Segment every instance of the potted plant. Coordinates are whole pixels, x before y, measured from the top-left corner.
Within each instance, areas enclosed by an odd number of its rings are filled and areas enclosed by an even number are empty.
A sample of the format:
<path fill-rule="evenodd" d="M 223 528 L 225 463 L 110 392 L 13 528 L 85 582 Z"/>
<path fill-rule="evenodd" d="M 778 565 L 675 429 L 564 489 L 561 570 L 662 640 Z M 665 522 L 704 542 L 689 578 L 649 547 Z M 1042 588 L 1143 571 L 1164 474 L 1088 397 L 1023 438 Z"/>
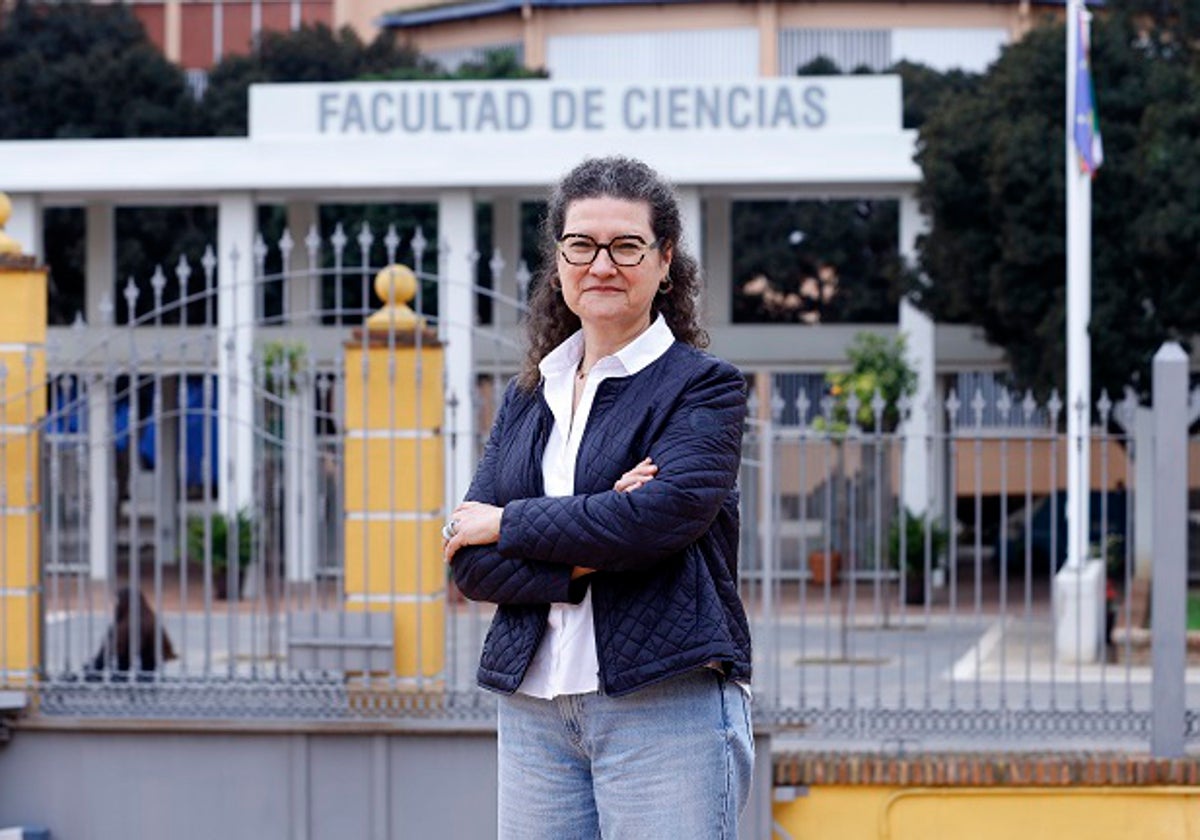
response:
<path fill-rule="evenodd" d="M 886 435 L 896 429 L 900 421 L 900 401 L 916 392 L 918 376 L 906 357 L 906 338 L 902 335 L 890 338 L 866 331 L 857 333 L 846 352 L 849 369 L 827 372 L 825 377 L 830 403 L 828 413 L 813 420 L 813 429 L 825 432 L 836 451 L 837 475 L 844 476 L 845 446 L 853 426 L 865 433 L 877 432 Z M 832 551 L 813 551 L 808 559 L 811 578 L 814 583 L 823 583 L 826 577 L 835 582 L 843 559 L 836 541 Z M 871 468 L 871 458 L 865 459 L 870 481 L 882 487 L 891 486 L 888 471 L 889 458 L 883 457 L 878 471 Z M 867 436 L 865 446 L 888 446 L 886 439 L 881 441 Z M 835 525 L 835 540 L 846 524 L 839 520 Z M 876 412 L 875 402 L 877 396 L 883 400 L 882 412 Z M 845 507 L 835 500 L 835 510 Z M 854 566 L 852 555 L 848 561 Z M 840 495 L 835 484 L 835 495 Z"/>
<path fill-rule="evenodd" d="M 187 545 L 189 560 L 202 566 L 207 556 L 211 564 L 211 581 L 216 598 L 226 599 L 240 591 L 245 570 L 251 561 L 254 520 L 249 512 L 243 509 L 234 518 L 222 512 L 214 512 L 209 517 L 195 516 L 189 518 L 187 529 Z M 236 522 L 236 573 L 230 573 L 230 530 L 232 522 Z M 229 592 L 230 574 L 237 574 L 234 593 Z"/>
<path fill-rule="evenodd" d="M 937 565 L 946 550 L 948 542 L 948 531 L 937 522 L 905 509 L 899 518 L 892 522 L 888 535 L 888 555 L 893 566 L 898 569 L 903 577 L 905 603 L 912 605 L 925 603 L 925 562 L 927 539 L 930 551 L 930 570 Z"/>

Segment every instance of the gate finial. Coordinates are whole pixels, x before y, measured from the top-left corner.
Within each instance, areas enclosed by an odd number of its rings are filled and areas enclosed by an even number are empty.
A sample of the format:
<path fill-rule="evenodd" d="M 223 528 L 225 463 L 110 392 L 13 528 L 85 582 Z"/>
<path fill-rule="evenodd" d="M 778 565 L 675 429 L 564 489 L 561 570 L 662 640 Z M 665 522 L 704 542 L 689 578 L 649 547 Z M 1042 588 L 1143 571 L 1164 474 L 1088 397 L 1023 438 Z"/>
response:
<path fill-rule="evenodd" d="M 425 319 L 417 315 L 408 305 L 415 295 L 418 281 L 412 269 L 402 264 L 394 263 L 380 270 L 376 276 L 374 285 L 376 293 L 384 302 L 380 310 L 368 317 L 365 322 L 368 329 L 374 331 L 399 330 L 411 330 L 425 327 Z"/>

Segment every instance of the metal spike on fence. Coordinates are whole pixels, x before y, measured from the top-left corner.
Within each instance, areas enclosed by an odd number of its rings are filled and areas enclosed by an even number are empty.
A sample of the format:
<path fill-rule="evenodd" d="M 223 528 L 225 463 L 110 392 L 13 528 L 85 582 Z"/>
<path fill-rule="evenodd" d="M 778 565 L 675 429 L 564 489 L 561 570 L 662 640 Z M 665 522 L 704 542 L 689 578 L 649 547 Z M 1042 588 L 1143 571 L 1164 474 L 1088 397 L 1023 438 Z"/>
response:
<path fill-rule="evenodd" d="M 360 231 L 356 238 L 359 247 L 363 266 L 370 265 L 369 255 L 370 249 L 375 240 L 375 238 L 368 223 L 365 219 L 361 224 Z"/>
<path fill-rule="evenodd" d="M 981 428 L 983 424 L 986 401 L 980 388 L 976 388 L 975 393 L 971 402 L 971 408 L 974 419 L 974 424 L 977 429 Z"/>
<path fill-rule="evenodd" d="M 914 405 L 912 397 L 906 393 L 901 394 L 897 403 L 897 407 L 899 418 L 901 423 L 907 423 L 911 417 Z"/>
<path fill-rule="evenodd" d="M 401 241 L 399 235 L 396 230 L 394 223 L 389 223 L 388 227 L 383 240 L 387 257 L 387 263 L 390 265 L 396 262 L 396 254 Z"/>
<path fill-rule="evenodd" d="M 999 420 L 1003 423 L 1009 423 L 1012 419 L 1012 413 L 1015 406 L 1008 388 L 1004 386 L 1000 386 L 998 396 L 996 400 L 996 407 L 999 414 Z"/>
<path fill-rule="evenodd" d="M 317 224 L 314 221 L 310 226 L 304 240 L 305 247 L 309 257 L 309 266 L 310 270 L 315 270 L 317 266 L 317 259 L 321 242 L 321 238 Z"/>
<path fill-rule="evenodd" d="M 257 276 L 261 276 L 265 274 L 265 262 L 268 252 L 268 247 L 260 230 L 255 235 L 254 242 L 252 246 L 252 250 Z"/>
<path fill-rule="evenodd" d="M 87 324 L 82 310 L 77 310 L 71 326 L 72 330 L 77 331 L 86 328 Z"/>
<path fill-rule="evenodd" d="M 423 233 L 422 227 L 418 226 L 415 231 L 410 244 L 414 257 L 414 263 L 413 270 L 419 272 L 422 270 L 424 254 L 429 244 Z"/>
<path fill-rule="evenodd" d="M 514 276 L 517 285 L 518 295 L 518 300 L 521 306 L 525 306 L 528 301 L 528 295 L 529 287 L 532 277 L 526 262 L 523 258 L 519 262 Z"/>
<path fill-rule="evenodd" d="M 1097 405 L 1097 410 L 1102 426 L 1107 426 L 1110 414 L 1113 404 L 1108 395 L 1106 389 L 1102 389 Z"/>
<path fill-rule="evenodd" d="M 107 290 L 103 292 L 99 306 L 102 325 L 112 325 L 114 318 L 114 311 L 115 309 L 111 292 Z"/>
<path fill-rule="evenodd" d="M 188 282 L 192 273 L 190 265 L 185 255 L 181 253 L 178 261 L 174 269 L 175 274 L 180 287 L 181 297 L 186 298 Z"/>
<path fill-rule="evenodd" d="M 948 424 L 951 429 L 957 428 L 958 422 L 958 413 L 961 406 L 961 402 L 958 397 L 956 390 L 952 387 L 949 392 L 944 405 L 947 414 Z"/>
<path fill-rule="evenodd" d="M 1029 425 L 1033 415 L 1037 408 L 1036 403 L 1031 390 L 1027 389 L 1021 404 L 1022 418 L 1025 425 Z"/>
<path fill-rule="evenodd" d="M 474 271 L 481 256 L 480 252 L 476 249 L 473 248 L 465 254 L 472 273 Z"/>
<path fill-rule="evenodd" d="M 331 237 L 330 241 L 334 249 L 335 260 L 340 263 L 343 257 L 345 247 L 348 241 L 348 238 L 345 233 L 341 222 L 338 222 L 335 227 L 335 231 Z"/>
<path fill-rule="evenodd" d="M 206 276 L 206 288 L 212 288 L 212 280 L 217 263 L 217 259 L 213 248 L 211 244 L 206 246 L 201 259 L 201 264 Z"/>
<path fill-rule="evenodd" d="M 139 295 L 139 291 L 133 277 L 130 275 L 123 293 L 127 303 L 127 323 L 133 324 L 135 320 L 135 307 L 137 299 Z"/>
<path fill-rule="evenodd" d="M 834 401 L 831 395 L 825 394 L 820 401 L 821 415 L 825 420 L 827 424 L 833 423 Z"/>
<path fill-rule="evenodd" d="M 488 264 L 493 282 L 493 289 L 499 289 L 503 273 L 506 263 L 499 248 L 494 248 L 492 256 Z"/>
<path fill-rule="evenodd" d="M 752 390 L 748 395 L 747 404 L 747 413 L 750 418 L 757 418 L 758 414 L 758 402 L 759 402 L 756 390 Z"/>
<path fill-rule="evenodd" d="M 799 424 L 802 429 L 808 427 L 808 422 L 809 410 L 811 406 L 811 401 L 806 391 L 800 390 L 794 401 L 794 404 L 798 414 Z"/>
<path fill-rule="evenodd" d="M 1057 389 L 1052 390 L 1050 398 L 1047 403 L 1047 408 L 1050 413 L 1050 423 L 1052 428 L 1057 428 L 1058 420 L 1064 406 L 1063 402 L 1059 396 Z"/>
<path fill-rule="evenodd" d="M 162 307 L 162 298 L 167 279 L 160 263 L 156 266 L 150 281 L 154 296 L 154 305 L 156 317 L 159 315 Z"/>
<path fill-rule="evenodd" d="M 287 275 L 290 264 L 291 254 L 295 246 L 295 243 L 289 229 L 285 227 L 277 244 L 282 258 L 283 273 Z"/>
<path fill-rule="evenodd" d="M 861 431 L 858 414 L 859 410 L 862 406 L 862 401 L 852 389 L 847 397 L 846 404 L 848 415 L 848 431 L 855 433 Z"/>
<path fill-rule="evenodd" d="M 770 401 L 770 413 L 772 421 L 777 424 L 780 422 L 785 405 L 785 401 L 780 393 L 777 384 L 772 390 L 772 395 Z"/>
<path fill-rule="evenodd" d="M 870 403 L 874 419 L 875 429 L 880 432 L 883 427 L 883 415 L 888 403 L 887 402 L 877 387 L 873 393 Z"/>

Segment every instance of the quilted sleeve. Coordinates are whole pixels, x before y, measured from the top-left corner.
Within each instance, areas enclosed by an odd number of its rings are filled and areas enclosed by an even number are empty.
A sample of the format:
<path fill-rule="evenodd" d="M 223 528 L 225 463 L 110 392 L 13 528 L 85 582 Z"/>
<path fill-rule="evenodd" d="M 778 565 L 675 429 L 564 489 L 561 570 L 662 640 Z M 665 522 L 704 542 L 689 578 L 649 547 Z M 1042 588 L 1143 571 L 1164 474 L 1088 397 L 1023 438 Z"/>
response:
<path fill-rule="evenodd" d="M 705 533 L 737 481 L 746 404 L 745 382 L 737 369 L 723 362 L 709 365 L 687 386 L 648 452 L 627 453 L 631 465 L 648 453 L 658 467 L 656 478 L 631 494 L 612 491 L 564 497 L 526 498 L 505 505 L 498 548 L 501 556 L 527 558 L 568 567 L 579 565 L 601 570 L 620 571 L 644 569 L 684 549 Z"/>
<path fill-rule="evenodd" d="M 452 576 L 458 589 L 469 599 L 500 604 L 540 604 L 581 600 L 583 592 L 579 586 L 571 587 L 571 567 L 525 559 L 518 556 L 501 556 L 496 544 L 480 546 L 467 546 L 457 550 L 451 565 Z M 510 431 L 506 422 L 510 404 L 515 395 L 515 386 L 510 385 L 493 425 L 481 459 L 465 499 L 490 504 L 499 504 L 495 489 L 495 479 L 501 446 Z"/>

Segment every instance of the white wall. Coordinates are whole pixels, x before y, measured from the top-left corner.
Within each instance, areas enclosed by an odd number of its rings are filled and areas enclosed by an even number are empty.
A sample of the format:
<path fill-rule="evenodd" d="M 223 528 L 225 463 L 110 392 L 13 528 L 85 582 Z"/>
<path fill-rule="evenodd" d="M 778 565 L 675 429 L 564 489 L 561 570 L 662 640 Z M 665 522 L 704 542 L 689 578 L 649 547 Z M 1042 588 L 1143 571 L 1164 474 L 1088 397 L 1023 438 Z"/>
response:
<path fill-rule="evenodd" d="M 586 81 L 679 79 L 725 81 L 757 77 L 759 73 L 759 35 L 755 28 L 663 32 L 635 32 L 612 34 L 553 36 L 547 39 L 547 68 L 555 81 Z"/>

